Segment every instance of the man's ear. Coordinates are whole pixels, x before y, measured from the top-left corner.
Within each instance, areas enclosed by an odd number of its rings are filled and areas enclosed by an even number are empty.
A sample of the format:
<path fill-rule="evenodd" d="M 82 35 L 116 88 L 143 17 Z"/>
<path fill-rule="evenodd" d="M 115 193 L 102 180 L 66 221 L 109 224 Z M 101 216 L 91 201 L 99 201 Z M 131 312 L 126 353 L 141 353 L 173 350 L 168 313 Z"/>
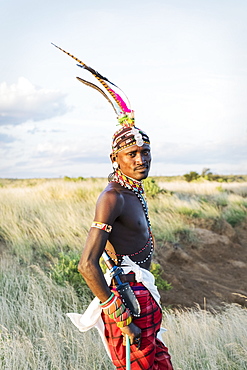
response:
<path fill-rule="evenodd" d="M 112 153 L 110 154 L 110 158 L 112 162 L 112 163 L 117 161 L 117 155 Z"/>

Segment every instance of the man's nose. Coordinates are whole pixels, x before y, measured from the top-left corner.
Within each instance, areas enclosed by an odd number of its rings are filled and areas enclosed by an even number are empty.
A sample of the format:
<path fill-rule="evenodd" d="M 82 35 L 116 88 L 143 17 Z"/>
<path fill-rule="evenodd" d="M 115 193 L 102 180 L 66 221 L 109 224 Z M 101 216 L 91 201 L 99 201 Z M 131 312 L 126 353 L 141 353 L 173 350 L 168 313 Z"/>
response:
<path fill-rule="evenodd" d="M 137 153 L 136 158 L 136 163 L 139 164 L 144 164 L 145 163 L 145 159 L 144 155 L 141 154 L 143 153 Z"/>

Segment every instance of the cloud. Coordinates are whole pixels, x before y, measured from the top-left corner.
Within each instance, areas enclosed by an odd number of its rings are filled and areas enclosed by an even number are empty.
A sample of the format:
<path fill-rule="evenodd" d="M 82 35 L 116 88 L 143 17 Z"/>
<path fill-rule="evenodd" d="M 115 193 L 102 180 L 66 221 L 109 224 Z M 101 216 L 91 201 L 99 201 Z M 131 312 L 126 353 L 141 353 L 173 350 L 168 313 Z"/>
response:
<path fill-rule="evenodd" d="M 46 89 L 35 86 L 27 79 L 21 76 L 16 84 L 8 85 L 4 82 L 0 84 L 0 125 L 18 125 L 29 120 L 38 121 L 62 115 L 69 111 L 70 109 L 66 104 L 65 99 L 65 95 L 59 91 Z"/>
<path fill-rule="evenodd" d="M 60 133 L 64 132 L 64 130 L 58 129 L 41 129 L 37 127 L 33 127 L 32 129 L 27 130 L 27 133 L 30 134 L 35 135 L 41 133 Z"/>
<path fill-rule="evenodd" d="M 10 143 L 14 141 L 16 141 L 16 140 L 13 136 L 2 133 L 0 133 L 0 143 L 3 144 Z"/>
<path fill-rule="evenodd" d="M 60 143 L 55 145 L 51 142 L 41 143 L 43 144 L 38 144 L 33 154 L 33 158 L 40 159 L 48 159 L 52 162 L 67 164 L 98 163 L 110 163 L 109 151 L 106 146 L 102 142 L 92 143 L 88 145 L 85 145 L 85 142 L 81 141 L 78 142 L 67 140 L 67 142 Z"/>

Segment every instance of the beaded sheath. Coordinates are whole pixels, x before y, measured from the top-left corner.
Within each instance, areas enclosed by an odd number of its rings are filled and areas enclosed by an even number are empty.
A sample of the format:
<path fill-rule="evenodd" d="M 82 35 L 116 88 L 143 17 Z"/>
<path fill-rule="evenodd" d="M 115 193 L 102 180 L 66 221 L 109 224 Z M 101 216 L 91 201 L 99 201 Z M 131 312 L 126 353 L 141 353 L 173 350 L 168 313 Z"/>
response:
<path fill-rule="evenodd" d="M 118 183 L 125 188 L 132 191 L 138 198 L 140 201 L 143 208 L 144 212 L 147 222 L 149 234 L 149 237 L 147 242 L 144 247 L 139 250 L 139 251 L 132 254 L 126 254 L 122 255 L 114 253 L 117 257 L 122 257 L 126 255 L 130 257 L 140 254 L 142 252 L 151 244 L 151 246 L 150 251 L 148 255 L 144 260 L 140 261 L 135 261 L 135 263 L 139 264 L 143 264 L 151 258 L 154 249 L 153 234 L 152 236 L 151 225 L 150 220 L 148 214 L 148 209 L 147 202 L 145 198 L 144 188 L 142 182 L 131 178 L 123 174 L 120 170 L 121 169 L 117 169 L 111 182 L 115 182 Z M 108 253 L 111 252 L 107 251 Z"/>

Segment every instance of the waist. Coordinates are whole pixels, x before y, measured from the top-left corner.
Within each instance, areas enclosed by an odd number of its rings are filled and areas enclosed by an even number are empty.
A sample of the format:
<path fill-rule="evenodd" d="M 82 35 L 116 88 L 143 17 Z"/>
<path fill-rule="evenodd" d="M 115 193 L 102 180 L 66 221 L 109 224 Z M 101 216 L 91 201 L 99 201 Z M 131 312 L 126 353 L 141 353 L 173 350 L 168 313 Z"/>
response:
<path fill-rule="evenodd" d="M 121 282 L 124 283 L 128 282 L 129 283 L 136 283 L 136 280 L 135 273 L 131 273 L 127 274 L 123 274 L 119 275 Z M 113 287 L 117 285 L 115 279 L 113 278 L 111 282 L 111 286 L 113 286 Z"/>

